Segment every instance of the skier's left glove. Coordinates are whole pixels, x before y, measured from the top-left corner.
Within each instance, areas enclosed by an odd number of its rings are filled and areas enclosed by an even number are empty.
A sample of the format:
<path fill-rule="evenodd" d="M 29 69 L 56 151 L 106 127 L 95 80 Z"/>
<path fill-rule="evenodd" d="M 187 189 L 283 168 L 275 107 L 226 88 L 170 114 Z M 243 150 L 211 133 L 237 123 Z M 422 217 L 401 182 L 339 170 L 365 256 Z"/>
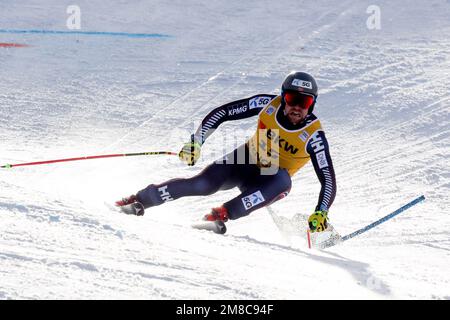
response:
<path fill-rule="evenodd" d="M 197 142 L 193 134 L 191 137 L 191 141 L 187 143 L 185 143 L 181 151 L 180 151 L 178 155 L 181 161 L 186 162 L 188 166 L 192 166 L 196 163 L 200 156 L 201 148 L 201 143 Z"/>
<path fill-rule="evenodd" d="M 327 217 L 328 211 L 322 210 L 323 211 L 317 210 L 319 211 L 316 211 L 309 217 L 308 222 L 309 228 L 311 232 L 322 232 L 326 230 L 328 226 Z"/>

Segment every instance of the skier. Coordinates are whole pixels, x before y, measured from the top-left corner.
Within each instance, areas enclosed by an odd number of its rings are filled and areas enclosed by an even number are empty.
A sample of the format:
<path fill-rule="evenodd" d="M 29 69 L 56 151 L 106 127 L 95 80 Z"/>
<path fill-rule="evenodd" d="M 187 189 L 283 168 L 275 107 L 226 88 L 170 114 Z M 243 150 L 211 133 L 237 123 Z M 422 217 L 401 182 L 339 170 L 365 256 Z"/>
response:
<path fill-rule="evenodd" d="M 211 164 L 194 177 L 173 179 L 160 184 L 152 184 L 133 195 L 116 202 L 127 214 L 144 215 L 144 209 L 186 196 L 210 195 L 220 190 L 226 190 L 237 187 L 242 191 L 240 195 L 211 210 L 203 219 L 207 221 L 225 222 L 243 217 L 286 196 L 291 188 L 291 177 L 311 159 L 314 168 L 321 185 L 320 195 L 314 212 L 310 215 L 308 222 L 311 232 L 320 232 L 326 230 L 329 209 L 333 202 L 336 194 L 336 181 L 328 143 L 319 120 L 313 113 L 318 94 L 318 89 L 315 79 L 309 74 L 302 72 L 292 72 L 283 81 L 280 95 L 262 94 L 231 102 L 214 109 L 205 117 L 197 130 L 179 153 L 179 158 L 190 166 L 194 165 L 200 156 L 201 148 L 205 141 L 219 125 L 226 121 L 242 119 L 258 115 L 258 124 L 256 132 L 247 142 L 221 159 Z"/>

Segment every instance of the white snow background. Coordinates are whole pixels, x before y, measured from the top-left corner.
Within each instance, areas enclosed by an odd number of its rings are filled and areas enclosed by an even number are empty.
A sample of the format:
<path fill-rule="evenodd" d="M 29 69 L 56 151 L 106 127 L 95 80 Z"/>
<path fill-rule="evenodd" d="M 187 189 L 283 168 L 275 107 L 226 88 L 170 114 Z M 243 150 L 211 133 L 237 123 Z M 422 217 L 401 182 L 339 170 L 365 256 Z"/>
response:
<path fill-rule="evenodd" d="M 347 234 L 378 219 L 423 194 L 427 199 L 395 218 L 343 244 L 324 251 L 308 249 L 304 238 L 280 233 L 266 209 L 262 209 L 245 218 L 229 222 L 226 236 L 191 229 L 190 225 L 214 208 L 237 194 L 237 189 L 209 196 L 184 198 L 146 211 L 145 217 L 130 217 L 113 210 L 109 204 L 152 183 L 159 183 L 172 178 L 193 176 L 222 153 L 239 144 L 256 129 L 256 118 L 223 124 L 204 146 L 202 158 L 194 168 L 187 167 L 175 157 L 163 156 L 107 159 L 0 170 L 0 299 L 450 299 L 449 153 L 450 149 L 450 0 L 358 1 L 236 1 L 146 1 L 24 0 L 0 2 L 0 29 L 66 31 L 67 7 L 75 4 L 81 8 L 81 31 L 92 31 L 166 34 L 169 38 L 136 38 L 113 36 L 0 33 L 0 41 L 28 44 L 27 48 L 0 48 L 0 164 L 112 153 L 151 151 L 178 151 L 202 118 L 213 108 L 230 101 L 259 93 L 277 93 L 284 76 L 292 70 L 307 71 L 316 77 L 321 91 L 315 111 L 321 120 L 330 143 L 339 191 L 329 214 L 331 222 L 341 234 Z M 320 185 L 310 164 L 294 176 L 291 194 L 271 207 L 280 216 L 290 218 L 298 213 L 311 214 L 317 202 Z M 372 13 L 366 11 L 371 4 L 380 7 L 381 29 L 369 29 L 366 23 Z"/>

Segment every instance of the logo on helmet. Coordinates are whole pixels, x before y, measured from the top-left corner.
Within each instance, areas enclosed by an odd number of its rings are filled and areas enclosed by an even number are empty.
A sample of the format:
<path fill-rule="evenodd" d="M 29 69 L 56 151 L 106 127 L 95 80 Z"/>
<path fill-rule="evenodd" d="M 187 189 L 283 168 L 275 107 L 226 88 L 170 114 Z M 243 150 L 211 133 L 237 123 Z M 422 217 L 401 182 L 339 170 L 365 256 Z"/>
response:
<path fill-rule="evenodd" d="M 308 89 L 312 89 L 312 84 L 311 82 L 299 79 L 295 79 L 292 81 L 292 85 L 295 86 Z"/>

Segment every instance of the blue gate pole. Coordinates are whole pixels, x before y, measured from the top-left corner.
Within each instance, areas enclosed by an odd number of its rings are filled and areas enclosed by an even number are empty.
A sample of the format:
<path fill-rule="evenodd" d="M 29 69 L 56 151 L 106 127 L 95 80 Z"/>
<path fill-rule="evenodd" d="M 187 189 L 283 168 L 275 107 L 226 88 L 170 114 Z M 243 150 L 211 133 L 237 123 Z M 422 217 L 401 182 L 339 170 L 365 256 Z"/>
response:
<path fill-rule="evenodd" d="M 382 223 L 394 217 L 407 209 L 424 200 L 425 200 L 424 194 L 414 200 L 405 205 L 386 216 L 360 229 L 354 232 L 343 237 L 342 237 L 341 241 L 345 241 L 354 237 L 369 230 Z"/>

